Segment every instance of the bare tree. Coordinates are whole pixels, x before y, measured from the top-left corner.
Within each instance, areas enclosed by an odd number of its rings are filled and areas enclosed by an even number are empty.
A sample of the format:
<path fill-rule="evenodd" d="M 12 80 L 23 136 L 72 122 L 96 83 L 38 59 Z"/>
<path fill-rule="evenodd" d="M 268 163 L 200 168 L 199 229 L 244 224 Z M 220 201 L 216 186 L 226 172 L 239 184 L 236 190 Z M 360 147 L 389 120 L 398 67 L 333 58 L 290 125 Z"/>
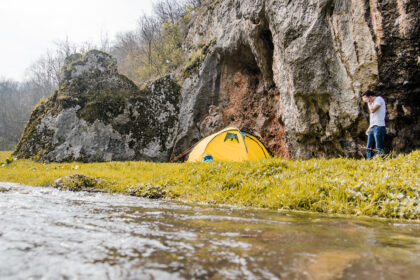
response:
<path fill-rule="evenodd" d="M 185 5 L 193 7 L 195 9 L 201 6 L 202 5 L 204 0 L 187 0 L 183 3 L 185 3 Z"/>
<path fill-rule="evenodd" d="M 130 52 L 130 51 L 139 49 L 139 47 L 141 43 L 139 36 L 134 32 L 126 32 L 124 33 L 118 33 L 116 36 L 114 43 L 112 47 L 111 52 L 113 54 L 117 57 L 120 57 L 125 55 Z"/>
<path fill-rule="evenodd" d="M 42 95 L 46 95 L 48 91 L 51 95 L 52 90 L 57 87 L 61 74 L 56 70 L 60 68 L 60 65 L 53 65 L 57 62 L 52 58 L 51 54 L 46 54 L 48 55 L 42 57 L 26 69 L 27 81 L 33 83 L 41 92 L 42 90 Z M 59 61 L 58 64 L 62 64 Z"/>
<path fill-rule="evenodd" d="M 110 52 L 112 56 L 117 59 L 118 68 L 120 72 L 136 82 L 138 77 L 136 71 L 140 64 L 141 46 L 141 40 L 139 36 L 136 32 L 126 32 L 117 34 Z"/>
<path fill-rule="evenodd" d="M 151 67 L 153 63 L 152 58 L 152 49 L 154 42 L 158 39 L 160 32 L 160 25 L 158 21 L 153 17 L 152 17 L 144 15 L 140 18 L 139 23 L 139 36 L 142 42 L 146 47 L 146 55 L 148 59 L 148 63 L 150 67 Z"/>
<path fill-rule="evenodd" d="M 183 62 L 182 42 L 188 27 L 189 17 L 185 17 L 186 13 L 186 0 L 156 0 L 153 5 L 153 15 L 144 15 L 140 17 L 135 32 L 122 33 L 118 35 L 112 48 L 112 55 L 117 58 L 119 70 L 128 77 L 140 83 L 173 70 Z"/>
<path fill-rule="evenodd" d="M 24 126 L 35 104 L 37 104 L 42 97 L 42 91 L 39 90 L 38 86 L 30 82 L 21 83 L 6 79 L 0 77 L 0 150 L 13 150 L 19 139 L 23 131 Z"/>
<path fill-rule="evenodd" d="M 52 92 L 58 85 L 62 77 L 62 72 L 61 72 L 64 62 L 65 58 L 71 54 L 77 52 L 78 48 L 75 43 L 71 43 L 67 38 L 63 41 L 56 41 L 55 43 L 56 47 L 54 51 L 48 50 L 45 55 L 40 57 L 37 61 L 28 67 L 26 72 L 27 80 L 37 85 L 41 89 L 46 90 Z"/>
<path fill-rule="evenodd" d="M 98 47 L 99 50 L 109 53 L 111 50 L 111 41 L 107 32 L 101 32 L 100 37 L 100 41 Z"/>
<path fill-rule="evenodd" d="M 176 19 L 177 19 L 182 16 L 185 12 L 184 6 L 182 4 L 179 0 L 160 0 L 158 1 L 153 3 L 153 10 L 155 14 L 161 22 L 169 21 L 173 24 L 175 23 Z"/>

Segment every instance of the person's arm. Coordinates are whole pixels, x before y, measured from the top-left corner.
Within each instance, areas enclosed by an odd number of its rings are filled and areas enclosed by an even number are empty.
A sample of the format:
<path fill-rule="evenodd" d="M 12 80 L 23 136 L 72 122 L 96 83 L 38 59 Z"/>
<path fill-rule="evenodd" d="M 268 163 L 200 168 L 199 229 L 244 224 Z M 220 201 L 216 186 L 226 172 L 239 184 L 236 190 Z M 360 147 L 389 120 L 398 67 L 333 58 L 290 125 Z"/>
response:
<path fill-rule="evenodd" d="M 379 109 L 380 105 L 381 104 L 377 104 L 371 103 L 369 101 L 368 106 L 371 113 L 374 113 Z"/>

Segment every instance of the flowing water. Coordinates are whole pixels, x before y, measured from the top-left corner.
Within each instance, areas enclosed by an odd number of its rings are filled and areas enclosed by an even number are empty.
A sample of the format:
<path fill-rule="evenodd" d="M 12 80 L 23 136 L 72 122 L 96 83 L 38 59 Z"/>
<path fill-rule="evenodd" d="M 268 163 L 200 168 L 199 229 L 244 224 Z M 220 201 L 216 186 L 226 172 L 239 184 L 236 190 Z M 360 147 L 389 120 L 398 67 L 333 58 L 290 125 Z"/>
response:
<path fill-rule="evenodd" d="M 119 195 L 65 192 L 49 188 L 35 188 L 0 182 L 0 279 L 420 279 L 420 224 L 416 223 L 370 219 L 334 217 L 306 214 L 259 210 L 250 210 L 190 205 L 163 201 L 156 201 Z"/>

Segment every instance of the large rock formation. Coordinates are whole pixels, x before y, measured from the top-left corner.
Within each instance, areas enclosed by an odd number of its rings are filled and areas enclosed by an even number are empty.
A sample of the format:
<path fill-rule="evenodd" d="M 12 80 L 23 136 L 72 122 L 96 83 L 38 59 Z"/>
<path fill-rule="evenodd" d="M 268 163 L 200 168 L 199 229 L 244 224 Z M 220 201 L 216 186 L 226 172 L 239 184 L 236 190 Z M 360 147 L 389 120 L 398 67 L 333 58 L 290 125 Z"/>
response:
<path fill-rule="evenodd" d="M 33 112 L 14 154 L 20 157 L 36 157 L 42 160 L 51 161 L 81 161 L 144 160 L 167 161 L 170 157 L 176 133 L 179 109 L 180 87 L 168 76 L 149 84 L 144 90 L 140 90 L 133 82 L 117 72 L 116 62 L 108 54 L 98 51 L 91 51 L 84 55 L 76 54 L 67 58 L 63 70 L 63 79 L 58 90 L 46 101 L 37 106 Z"/>
<path fill-rule="evenodd" d="M 179 134 L 176 141 L 176 151 L 181 152 L 200 138 L 227 125 L 234 125 L 260 136 L 274 154 L 288 157 L 303 158 L 318 156 L 358 155 L 357 144 L 365 143 L 365 131 L 368 126 L 367 109 L 361 102 L 360 93 L 368 89 L 374 89 L 387 100 L 388 117 L 387 149 L 399 152 L 407 152 L 420 146 L 419 105 L 419 73 L 420 3 L 416 0 L 236 0 L 208 1 L 199 12 L 186 41 L 191 52 L 204 45 L 207 54 L 195 72 L 188 68 L 188 77 L 183 84 Z"/>
<path fill-rule="evenodd" d="M 419 69 L 420 59 L 420 2 L 416 0 L 206 0 L 195 13 L 183 46 L 193 59 L 183 69 L 182 89 L 169 77 L 158 80 L 141 91 L 125 77 L 117 73 L 115 63 L 108 55 L 95 51 L 82 56 L 76 54 L 68 59 L 60 89 L 47 101 L 35 109 L 15 154 L 24 157 L 38 155 L 41 159 L 54 161 L 73 160 L 94 161 L 141 159 L 167 161 L 170 157 L 181 153 L 202 138 L 226 126 L 235 125 L 260 137 L 274 155 L 296 158 L 348 155 L 359 156 L 358 144 L 364 144 L 366 140 L 365 130 L 368 126 L 368 109 L 361 102 L 360 94 L 367 89 L 376 90 L 388 103 L 386 147 L 388 151 L 407 152 L 420 147 L 420 100 L 418 96 L 420 89 Z"/>

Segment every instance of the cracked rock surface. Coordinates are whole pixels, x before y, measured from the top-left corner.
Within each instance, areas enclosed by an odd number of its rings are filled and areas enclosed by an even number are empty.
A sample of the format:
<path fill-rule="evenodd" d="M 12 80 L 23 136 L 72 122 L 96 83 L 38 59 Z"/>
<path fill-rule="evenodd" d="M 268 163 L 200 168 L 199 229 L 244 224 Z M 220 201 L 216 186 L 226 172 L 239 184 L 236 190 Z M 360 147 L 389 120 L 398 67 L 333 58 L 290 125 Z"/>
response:
<path fill-rule="evenodd" d="M 409 152 L 420 147 L 420 67 L 420 1 L 414 0 L 204 0 L 201 8 L 194 12 L 183 46 L 187 54 L 202 53 L 202 58 L 185 68 L 182 81 L 175 81 L 173 76 L 162 77 L 141 90 L 131 81 L 117 72 L 116 62 L 107 54 L 97 51 L 72 55 L 66 61 L 59 90 L 34 110 L 15 153 L 18 157 L 33 157 L 48 161 L 90 161 L 135 160 L 167 161 L 187 150 L 202 138 L 228 126 L 236 126 L 259 137 L 273 155 L 294 158 L 351 156 L 360 157 L 361 150 L 357 147 L 366 143 L 365 131 L 368 126 L 368 107 L 361 102 L 361 93 L 368 89 L 375 90 L 387 103 L 387 131 L 385 147 L 388 152 Z"/>
<path fill-rule="evenodd" d="M 374 0 L 224 0 L 207 2 L 207 10 L 203 9 L 187 37 L 190 49 L 206 42 L 215 42 L 197 72 L 186 79 L 181 91 L 183 97 L 181 106 L 180 127 L 175 149 L 179 153 L 203 137 L 223 127 L 235 125 L 260 137 L 273 154 L 286 157 L 299 158 L 330 156 L 358 156 L 358 144 L 365 144 L 366 138 L 364 133 L 368 126 L 368 114 L 366 106 L 361 103 L 360 94 L 367 89 L 373 89 L 386 99 L 388 111 L 386 145 L 387 151 L 408 152 L 420 146 L 419 105 L 419 73 L 420 3 L 415 0 L 378 1 Z"/>

